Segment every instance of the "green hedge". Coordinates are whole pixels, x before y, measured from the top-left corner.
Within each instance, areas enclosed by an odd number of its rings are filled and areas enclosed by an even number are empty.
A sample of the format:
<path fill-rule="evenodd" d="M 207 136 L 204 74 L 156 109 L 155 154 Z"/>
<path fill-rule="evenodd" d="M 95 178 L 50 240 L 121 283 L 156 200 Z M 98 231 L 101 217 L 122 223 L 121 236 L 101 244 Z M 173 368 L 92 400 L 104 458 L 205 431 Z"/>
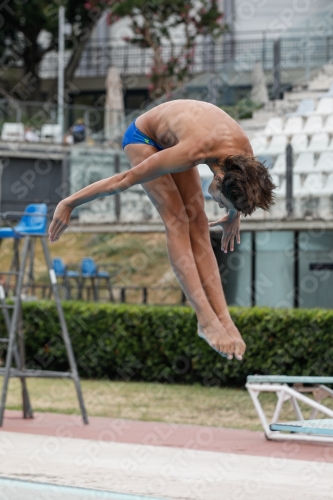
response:
<path fill-rule="evenodd" d="M 247 343 L 247 352 L 243 362 L 227 361 L 210 348 L 196 333 L 196 319 L 192 309 L 185 307 L 159 307 L 65 302 L 63 305 L 81 377 L 189 383 L 200 383 L 206 385 L 244 385 L 247 374 L 328 375 L 333 375 L 333 312 L 328 310 L 277 310 L 265 308 L 231 308 L 232 317 Z M 24 327 L 26 339 L 26 358 L 28 367 L 61 370 L 67 370 L 68 366 L 64 346 L 59 333 L 59 325 L 55 307 L 52 302 L 24 303 Z M 4 320 L 0 317 L 0 327 L 2 331 Z"/>

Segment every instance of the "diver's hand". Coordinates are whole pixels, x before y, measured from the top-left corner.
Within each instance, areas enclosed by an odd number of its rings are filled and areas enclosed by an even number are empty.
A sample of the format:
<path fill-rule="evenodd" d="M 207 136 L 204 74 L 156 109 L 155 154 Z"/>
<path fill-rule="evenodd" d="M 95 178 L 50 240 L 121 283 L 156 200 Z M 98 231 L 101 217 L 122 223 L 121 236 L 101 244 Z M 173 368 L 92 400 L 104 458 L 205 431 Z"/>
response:
<path fill-rule="evenodd" d="M 235 210 L 230 210 L 227 215 L 220 219 L 214 222 L 209 223 L 209 226 L 212 227 L 221 226 L 223 231 L 222 239 L 221 244 L 221 248 L 224 253 L 227 253 L 228 249 L 228 245 L 230 244 L 230 251 L 234 251 L 234 243 L 235 239 L 239 245 L 240 241 L 240 213 Z"/>
<path fill-rule="evenodd" d="M 50 225 L 48 233 L 49 235 L 49 239 L 50 243 L 57 241 L 65 230 L 69 225 L 71 215 L 73 208 L 67 204 L 65 199 L 58 204 L 54 213 L 53 219 Z"/>

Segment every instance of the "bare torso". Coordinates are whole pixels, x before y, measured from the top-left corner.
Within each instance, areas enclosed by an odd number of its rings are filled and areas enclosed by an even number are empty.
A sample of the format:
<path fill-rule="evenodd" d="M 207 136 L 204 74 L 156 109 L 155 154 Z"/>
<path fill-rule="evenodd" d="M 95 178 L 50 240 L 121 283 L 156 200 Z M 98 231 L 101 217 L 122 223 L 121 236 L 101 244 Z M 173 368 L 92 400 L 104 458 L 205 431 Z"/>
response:
<path fill-rule="evenodd" d="M 209 103 L 192 100 L 177 100 L 162 104 L 143 114 L 136 120 L 136 124 L 139 129 L 163 147 L 170 148 L 183 141 L 190 142 L 193 156 L 205 154 L 205 158 L 218 159 L 230 154 L 253 154 L 248 138 L 237 122 L 221 109 Z"/>

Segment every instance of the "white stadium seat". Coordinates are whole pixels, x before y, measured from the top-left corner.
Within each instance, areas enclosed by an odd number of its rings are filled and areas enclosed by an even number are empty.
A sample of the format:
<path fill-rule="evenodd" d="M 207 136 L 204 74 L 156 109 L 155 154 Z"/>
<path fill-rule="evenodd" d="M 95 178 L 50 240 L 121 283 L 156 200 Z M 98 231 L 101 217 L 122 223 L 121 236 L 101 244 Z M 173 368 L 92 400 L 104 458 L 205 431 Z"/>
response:
<path fill-rule="evenodd" d="M 267 148 L 267 141 L 266 137 L 262 136 L 254 136 L 256 137 L 252 138 L 250 142 L 255 156 L 256 156 L 262 153 L 265 153 Z"/>
<path fill-rule="evenodd" d="M 272 181 L 275 186 L 279 187 L 280 183 L 280 180 L 279 175 L 272 173 L 271 174 Z"/>
<path fill-rule="evenodd" d="M 292 138 L 291 143 L 294 153 L 299 153 L 303 152 L 307 150 L 308 140 L 308 139 L 306 134 L 294 134 Z"/>
<path fill-rule="evenodd" d="M 41 141 L 48 142 L 61 143 L 62 141 L 61 126 L 56 124 L 46 124 L 42 126 L 41 131 Z"/>
<path fill-rule="evenodd" d="M 325 93 L 320 96 L 321 97 L 326 97 L 333 96 L 333 82 L 330 86 L 329 90 Z"/>
<path fill-rule="evenodd" d="M 273 154 L 271 155 L 277 154 L 275 155 L 285 152 L 285 151 L 287 144 L 287 138 L 285 135 L 281 134 L 279 135 L 274 135 L 271 140 L 266 150 L 267 154 Z"/>
<path fill-rule="evenodd" d="M 322 133 L 317 133 L 313 134 L 308 147 L 308 151 L 315 152 L 319 152 L 327 150 L 329 145 L 329 135 L 324 132 L 320 132 Z"/>
<path fill-rule="evenodd" d="M 279 154 L 274 164 L 272 171 L 272 173 L 281 175 L 285 175 L 286 171 L 286 152 Z"/>
<path fill-rule="evenodd" d="M 279 117 L 273 117 L 275 118 L 270 118 L 267 123 L 265 128 L 264 133 L 267 136 L 272 136 L 281 133 L 283 128 L 283 119 Z"/>
<path fill-rule="evenodd" d="M 284 178 L 278 187 L 274 190 L 274 194 L 276 198 L 285 198 L 286 196 L 286 179 Z"/>
<path fill-rule="evenodd" d="M 299 116 L 295 116 L 294 117 L 290 117 L 287 121 L 284 129 L 283 132 L 288 135 L 292 135 L 301 132 L 303 127 L 303 118 Z"/>
<path fill-rule="evenodd" d="M 316 166 L 316 171 L 321 172 L 325 172 L 329 173 L 333 172 L 333 151 L 326 151 L 321 153 L 317 161 Z"/>
<path fill-rule="evenodd" d="M 197 169 L 201 178 L 210 179 L 214 178 L 213 177 L 213 174 L 208 165 L 206 164 L 198 164 L 197 167 Z"/>
<path fill-rule="evenodd" d="M 333 195 L 333 173 L 330 173 L 328 177 L 321 191 L 320 190 L 320 195 L 324 195 L 329 196 Z"/>
<path fill-rule="evenodd" d="M 2 127 L 1 134 L 1 140 L 6 141 L 24 141 L 24 127 L 23 123 L 15 123 L 5 122 Z"/>
<path fill-rule="evenodd" d="M 332 114 L 327 117 L 323 130 L 323 131 L 328 133 L 333 134 L 333 114 Z"/>
<path fill-rule="evenodd" d="M 317 114 L 325 115 L 332 114 L 333 112 L 333 97 L 324 97 L 320 99 L 317 106 L 316 111 Z"/>
<path fill-rule="evenodd" d="M 309 152 L 305 152 L 300 154 L 299 155 L 294 166 L 294 172 L 297 173 L 306 173 L 314 170 L 315 164 L 314 157 L 314 153 Z"/>
<path fill-rule="evenodd" d="M 315 169 L 319 172 L 325 172 L 330 173 L 328 172 L 333 172 L 333 151 L 331 152 L 325 152 L 321 153 L 316 165 Z"/>
<path fill-rule="evenodd" d="M 318 194 L 323 188 L 323 177 L 321 173 L 310 173 L 312 174 L 308 174 L 304 182 L 303 186 L 296 190 L 294 192 L 296 197 L 305 197 L 311 195 L 318 195 Z"/>
<path fill-rule="evenodd" d="M 299 104 L 296 113 L 296 115 L 300 116 L 304 116 L 313 113 L 313 112 L 315 108 L 315 101 L 312 99 L 303 99 Z"/>
<path fill-rule="evenodd" d="M 293 192 L 296 197 L 297 195 L 297 194 L 301 188 L 301 178 L 299 174 L 295 173 L 293 176 Z"/>
<path fill-rule="evenodd" d="M 311 134 L 318 132 L 322 132 L 323 128 L 323 120 L 322 116 L 315 115 L 314 116 L 310 116 L 307 120 L 304 128 L 304 132 Z"/>

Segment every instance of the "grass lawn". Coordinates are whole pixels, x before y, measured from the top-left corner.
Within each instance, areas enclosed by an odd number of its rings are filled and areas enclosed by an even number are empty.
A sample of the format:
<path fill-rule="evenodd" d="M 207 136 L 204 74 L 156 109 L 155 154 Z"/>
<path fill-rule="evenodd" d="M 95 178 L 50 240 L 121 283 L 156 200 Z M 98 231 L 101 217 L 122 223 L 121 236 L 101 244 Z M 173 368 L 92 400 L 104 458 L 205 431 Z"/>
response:
<path fill-rule="evenodd" d="M 66 264 L 80 264 L 83 257 L 92 256 L 99 265 L 113 263 L 122 266 L 122 271 L 117 277 L 116 284 L 124 286 L 129 285 L 135 285 L 146 286 L 159 284 L 176 285 L 177 281 L 172 271 L 168 258 L 165 237 L 165 233 L 134 234 L 130 233 L 114 234 L 87 234 L 65 233 L 60 240 L 49 246 L 51 258 L 61 257 Z M 47 272 L 40 243 L 37 242 L 36 249 L 35 276 L 37 280 L 47 282 Z M 9 268 L 12 256 L 12 241 L 4 239 L 1 250 L 1 270 Z"/>
<path fill-rule="evenodd" d="M 148 303 L 180 303 L 181 293 L 179 285 L 170 265 L 167 252 L 165 233 L 134 234 L 130 233 L 114 234 L 87 234 L 65 233 L 60 240 L 49 246 L 51 258 L 60 257 L 67 264 L 80 264 L 83 257 L 91 256 L 103 270 L 103 265 L 114 264 L 121 266 L 121 271 L 113 281 L 113 284 L 119 287 L 130 286 L 143 286 L 176 287 L 176 290 L 165 290 L 150 292 L 148 299 Z M 40 242 L 37 241 L 34 267 L 36 283 L 48 283 L 49 280 Z M 9 270 L 12 254 L 12 241 L 4 239 L 1 249 L 0 262 L 2 270 Z M 142 292 L 127 291 L 127 302 L 137 303 L 141 301 Z M 102 291 L 100 296 L 102 300 L 109 300 L 107 292 Z M 116 289 L 115 294 L 116 300 L 120 301 L 120 292 Z M 73 299 L 77 293 L 73 291 Z"/>
<path fill-rule="evenodd" d="M 92 416 L 98 416 L 140 420 L 166 422 L 258 430 L 262 430 L 259 420 L 249 395 L 246 390 L 238 389 L 180 385 L 170 385 L 153 383 L 82 380 L 82 387 L 88 414 Z M 56 412 L 72 414 L 79 414 L 78 405 L 72 381 L 65 380 L 35 379 L 27 379 L 32 406 L 35 411 Z M 21 409 L 20 383 L 18 379 L 11 379 L 8 394 L 6 408 L 11 409 Z M 273 394 L 263 394 L 262 399 L 263 405 L 269 415 L 273 415 L 276 398 Z M 284 412 L 281 419 L 295 419 L 290 403 L 286 401 Z M 304 408 L 301 404 L 306 419 L 310 417 L 310 411 Z M 333 399 L 325 400 L 333 410 Z"/>

